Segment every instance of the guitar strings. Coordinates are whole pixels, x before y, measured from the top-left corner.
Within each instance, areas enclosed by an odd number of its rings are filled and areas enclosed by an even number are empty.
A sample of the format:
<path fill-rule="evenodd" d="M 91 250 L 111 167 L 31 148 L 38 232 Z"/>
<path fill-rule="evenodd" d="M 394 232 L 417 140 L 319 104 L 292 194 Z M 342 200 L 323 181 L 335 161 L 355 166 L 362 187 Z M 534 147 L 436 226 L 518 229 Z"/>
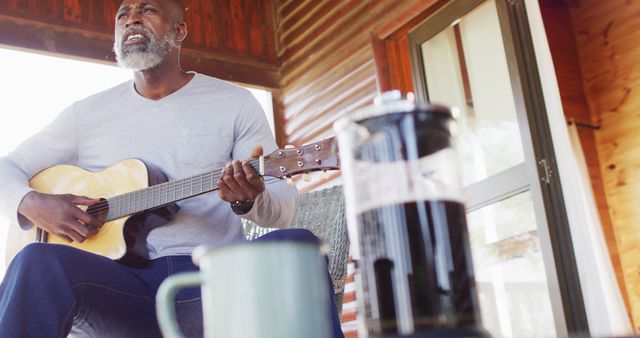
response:
<path fill-rule="evenodd" d="M 135 204 L 148 203 L 151 199 L 147 196 L 142 196 L 149 194 L 141 192 L 145 191 L 157 190 L 160 194 L 157 196 L 161 202 L 164 196 L 167 202 L 158 204 L 157 206 L 172 203 L 168 201 L 168 197 L 173 193 L 174 197 L 172 201 L 176 201 L 182 198 L 176 198 L 177 194 L 185 198 L 193 196 L 193 182 L 199 183 L 202 187 L 202 179 L 211 174 L 211 178 L 207 179 L 213 183 L 211 189 L 201 189 L 199 193 L 210 192 L 218 189 L 217 182 L 222 174 L 216 174 L 208 173 L 187 178 L 172 182 L 166 182 L 139 190 L 126 193 L 108 198 L 95 204 L 98 207 L 89 208 L 88 211 L 92 216 L 96 216 L 105 211 L 110 210 L 110 205 L 109 201 L 113 201 L 114 206 L 121 203 L 123 199 L 129 199 L 131 203 L 125 203 L 126 210 L 132 209 L 131 207 L 133 204 L 135 210 Z M 184 191 L 187 191 L 187 187 L 191 189 L 191 193 L 185 197 Z M 124 213 L 122 216 L 128 215 Z"/>
<path fill-rule="evenodd" d="M 147 204 L 149 200 L 153 201 L 153 190 L 158 190 L 160 202 L 163 196 L 162 192 L 165 192 L 164 196 L 167 202 L 151 207 L 158 207 L 167 204 L 174 203 L 168 201 L 169 195 L 173 192 L 174 197 L 174 202 L 180 199 L 176 198 L 178 192 L 181 192 L 182 199 L 187 198 L 194 196 L 193 182 L 200 183 L 200 193 L 211 192 L 219 189 L 217 183 L 222 175 L 221 172 L 223 168 L 220 168 L 219 170 L 197 175 L 171 182 L 166 182 L 138 190 L 118 195 L 99 202 L 88 208 L 87 212 L 91 215 L 95 217 L 102 213 L 111 209 L 109 201 L 113 201 L 115 209 L 121 209 L 120 202 L 124 199 L 132 200 L 134 208 L 137 202 Z M 132 213 L 136 210 L 129 210 L 132 203 L 128 203 L 126 210 L 131 212 L 125 213 L 112 219 L 115 219 Z M 211 189 L 203 189 L 203 178 L 211 183 Z M 255 171 L 255 165 L 259 164 L 259 159 L 253 159 L 248 161 Z M 187 185 L 190 189 L 191 193 L 185 198 L 184 191 L 186 191 Z M 151 196 L 150 200 L 147 193 L 143 193 L 143 191 L 152 191 Z M 169 189 L 173 188 L 173 191 Z"/>

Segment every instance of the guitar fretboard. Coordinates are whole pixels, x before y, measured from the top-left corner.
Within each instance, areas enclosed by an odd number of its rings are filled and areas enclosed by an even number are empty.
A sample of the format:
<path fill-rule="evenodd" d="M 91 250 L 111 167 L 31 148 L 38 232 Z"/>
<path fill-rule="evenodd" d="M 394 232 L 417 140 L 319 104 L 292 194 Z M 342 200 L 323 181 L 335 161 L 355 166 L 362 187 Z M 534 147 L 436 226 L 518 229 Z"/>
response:
<path fill-rule="evenodd" d="M 162 183 L 146 188 L 115 196 L 107 199 L 104 207 L 98 206 L 92 210 L 91 214 L 96 214 L 105 207 L 108 207 L 108 211 L 105 221 L 109 221 L 167 205 L 178 201 L 216 190 L 218 189 L 218 180 L 220 179 L 222 168 L 196 175 L 175 181 Z M 253 170 L 260 173 L 260 159 L 253 159 L 248 161 Z"/>

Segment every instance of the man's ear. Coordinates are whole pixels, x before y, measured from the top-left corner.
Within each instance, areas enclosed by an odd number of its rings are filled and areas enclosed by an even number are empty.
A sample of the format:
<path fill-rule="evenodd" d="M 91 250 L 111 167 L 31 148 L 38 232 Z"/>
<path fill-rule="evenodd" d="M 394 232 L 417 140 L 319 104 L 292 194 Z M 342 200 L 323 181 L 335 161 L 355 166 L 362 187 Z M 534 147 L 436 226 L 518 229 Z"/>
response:
<path fill-rule="evenodd" d="M 181 42 L 185 40 L 188 34 L 188 31 L 187 26 L 185 22 L 181 22 L 183 23 L 179 23 L 177 28 L 176 31 L 176 38 L 178 42 Z"/>

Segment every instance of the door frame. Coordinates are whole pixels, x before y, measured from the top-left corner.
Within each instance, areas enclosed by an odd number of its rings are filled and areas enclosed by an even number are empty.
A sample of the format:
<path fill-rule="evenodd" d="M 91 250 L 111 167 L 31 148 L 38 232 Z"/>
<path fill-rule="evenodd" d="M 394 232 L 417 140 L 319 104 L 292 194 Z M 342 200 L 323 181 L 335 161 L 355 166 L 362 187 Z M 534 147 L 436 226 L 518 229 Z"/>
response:
<path fill-rule="evenodd" d="M 558 334 L 569 333 L 588 333 L 589 329 L 565 204 L 554 151 L 549 124 L 524 1 L 520 0 L 495 0 L 499 18 L 521 134 L 525 156 L 525 166 L 530 178 L 529 188 L 532 196 L 538 224 L 541 245 Z M 452 23 L 484 2 L 484 0 L 458 0 L 449 2 L 408 31 L 408 49 L 413 78 L 413 91 L 420 100 L 428 100 L 420 45 L 444 29 Z"/>

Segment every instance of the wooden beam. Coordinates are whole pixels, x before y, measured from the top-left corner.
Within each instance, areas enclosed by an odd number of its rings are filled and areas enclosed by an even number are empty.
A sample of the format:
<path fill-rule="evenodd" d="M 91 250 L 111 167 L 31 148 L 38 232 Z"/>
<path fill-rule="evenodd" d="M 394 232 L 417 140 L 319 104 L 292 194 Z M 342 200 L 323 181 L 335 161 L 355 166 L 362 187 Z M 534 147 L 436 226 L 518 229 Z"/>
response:
<path fill-rule="evenodd" d="M 183 48 L 181 56 L 181 64 L 184 69 L 195 71 L 229 81 L 237 82 L 261 87 L 272 90 L 279 88 L 280 73 L 277 65 L 267 63 L 248 60 L 243 60 L 241 57 L 233 58 L 226 56 L 218 56 L 214 54 L 193 49 Z"/>
<path fill-rule="evenodd" d="M 18 48 L 34 50 L 52 54 L 67 55 L 105 62 L 115 62 L 113 54 L 111 51 L 113 41 L 112 37 L 105 34 L 84 31 L 68 27 L 50 25 L 37 21 L 2 15 L 0 13 L 0 29 L 3 33 L 0 36 L 0 44 Z"/>
<path fill-rule="evenodd" d="M 113 41 L 113 35 L 109 34 L 71 27 L 66 25 L 55 24 L 14 16 L 0 14 L 0 45 L 64 56 L 70 56 L 105 63 L 115 63 L 115 57 L 112 51 Z M 186 47 L 182 52 L 182 62 L 183 68 L 209 75 L 225 80 L 243 83 L 270 89 L 278 88 L 280 76 L 277 64 L 251 59 L 242 56 L 204 51 Z"/>

